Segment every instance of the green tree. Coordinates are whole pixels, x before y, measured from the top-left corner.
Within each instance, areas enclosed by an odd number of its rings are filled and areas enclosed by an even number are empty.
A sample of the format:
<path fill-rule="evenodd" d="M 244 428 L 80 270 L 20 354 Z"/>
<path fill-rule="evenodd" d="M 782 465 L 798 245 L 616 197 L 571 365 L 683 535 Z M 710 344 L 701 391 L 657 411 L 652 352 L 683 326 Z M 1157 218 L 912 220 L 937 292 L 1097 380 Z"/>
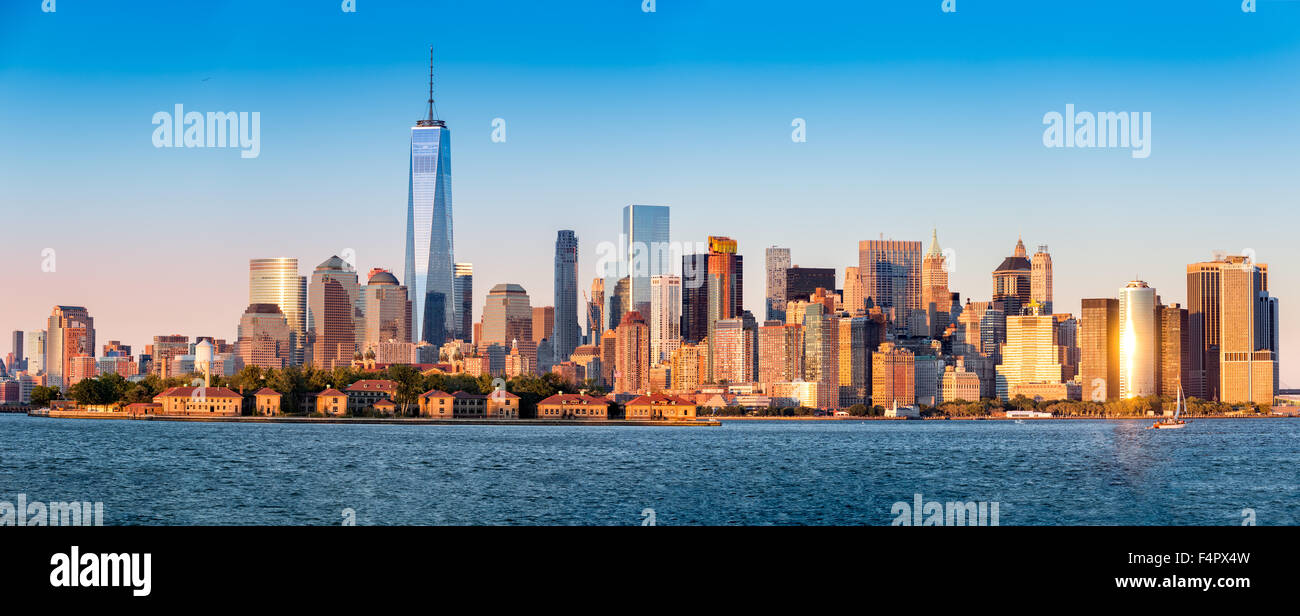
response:
<path fill-rule="evenodd" d="M 55 400 L 62 399 L 61 391 L 57 387 L 39 386 L 34 386 L 29 397 L 32 405 L 38 407 L 44 407 L 48 406 L 51 400 Z"/>

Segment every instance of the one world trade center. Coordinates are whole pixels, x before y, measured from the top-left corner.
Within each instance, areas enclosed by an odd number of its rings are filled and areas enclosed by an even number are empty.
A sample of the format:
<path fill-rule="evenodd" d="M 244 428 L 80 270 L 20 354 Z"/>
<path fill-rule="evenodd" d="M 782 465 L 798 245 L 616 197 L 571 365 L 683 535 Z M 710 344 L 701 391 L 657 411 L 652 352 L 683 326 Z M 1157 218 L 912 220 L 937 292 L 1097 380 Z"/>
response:
<path fill-rule="evenodd" d="M 435 118 L 433 94 L 433 69 L 431 48 L 428 111 L 425 119 L 418 120 L 411 130 L 404 283 L 408 290 L 412 307 L 412 342 L 426 341 L 439 346 L 453 333 L 456 306 L 452 300 L 454 279 L 450 132 L 443 121 Z"/>

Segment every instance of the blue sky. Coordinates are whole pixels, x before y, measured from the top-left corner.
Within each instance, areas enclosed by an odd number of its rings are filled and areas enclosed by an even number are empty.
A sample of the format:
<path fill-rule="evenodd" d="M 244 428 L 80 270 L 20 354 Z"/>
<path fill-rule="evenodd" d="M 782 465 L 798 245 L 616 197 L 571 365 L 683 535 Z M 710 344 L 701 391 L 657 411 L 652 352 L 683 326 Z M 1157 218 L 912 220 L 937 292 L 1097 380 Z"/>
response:
<path fill-rule="evenodd" d="M 1243 13 L 1239 1 L 1041 3 L 1006 0 L 957 0 L 957 13 L 943 14 L 938 0 L 871 2 L 660 1 L 646 14 L 639 0 L 548 2 L 405 2 L 358 0 L 356 13 L 343 13 L 338 2 L 56 2 L 55 13 L 41 13 L 39 0 L 0 4 L 0 198 L 6 235 L 0 329 L 36 329 L 55 303 L 85 304 L 97 318 L 99 336 L 143 346 L 150 335 L 173 332 L 231 338 L 246 299 L 247 258 L 297 255 L 304 271 L 347 247 L 356 251 L 359 267 L 401 268 L 409 126 L 423 115 L 428 46 L 436 47 L 438 112 L 451 128 L 457 258 L 476 264 L 476 315 L 491 284 L 517 281 L 542 305 L 551 303 L 551 259 L 556 229 L 573 228 L 581 240 L 582 287 L 594 276 L 596 242 L 617 240 L 620 207 L 632 202 L 670 205 L 675 239 L 734 236 L 750 262 L 745 305 L 761 313 L 763 247 L 787 245 L 800 265 L 838 268 L 856 264 L 856 241 L 880 236 L 924 240 L 937 225 L 941 243 L 958 251 L 953 289 L 976 300 L 989 298 L 991 271 L 1022 234 L 1027 245 L 1049 244 L 1056 264 L 1057 310 L 1077 313 L 1079 297 L 1110 296 L 1135 275 L 1153 284 L 1168 303 L 1185 301 L 1184 265 L 1219 250 L 1251 249 L 1270 266 L 1283 313 L 1283 350 L 1300 347 L 1300 314 L 1287 290 L 1300 282 L 1300 252 L 1294 244 L 1300 53 L 1300 1 L 1259 0 L 1256 13 Z M 1152 156 L 1141 161 L 1120 150 L 1044 149 L 1042 116 L 1071 102 L 1080 110 L 1152 112 Z M 178 103 L 188 110 L 261 112 L 261 156 L 246 161 L 231 149 L 154 149 L 150 117 Z M 40 250 L 57 249 L 57 272 L 40 272 Z M 1283 380 L 1300 386 L 1300 362 L 1283 361 Z M 791 142 L 791 120 L 807 122 L 807 143 Z M 493 118 L 506 120 L 507 142 L 491 142 Z"/>

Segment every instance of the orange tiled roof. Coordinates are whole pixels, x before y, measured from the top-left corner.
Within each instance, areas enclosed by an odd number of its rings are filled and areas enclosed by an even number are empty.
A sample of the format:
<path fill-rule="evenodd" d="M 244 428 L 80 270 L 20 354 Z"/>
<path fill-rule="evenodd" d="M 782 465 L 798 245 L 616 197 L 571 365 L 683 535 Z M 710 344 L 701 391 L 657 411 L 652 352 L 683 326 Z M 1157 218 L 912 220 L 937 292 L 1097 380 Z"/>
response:
<path fill-rule="evenodd" d="M 196 390 L 203 390 L 200 396 L 207 398 L 242 398 L 242 395 L 228 388 L 222 387 L 171 387 L 154 397 L 157 398 L 167 398 L 182 397 L 191 398 Z"/>
<path fill-rule="evenodd" d="M 367 379 L 355 382 L 346 389 L 350 392 L 373 391 L 379 391 L 387 393 L 392 393 L 396 391 L 396 382 L 384 379 Z"/>
<path fill-rule="evenodd" d="M 346 394 L 336 389 L 330 388 L 317 394 L 318 397 L 346 397 Z"/>
<path fill-rule="evenodd" d="M 280 396 L 281 394 L 277 391 L 268 387 L 264 387 L 255 392 L 255 395 L 259 396 L 266 395 L 271 395 Z"/>
<path fill-rule="evenodd" d="M 627 406 L 658 405 L 677 405 L 696 406 L 695 402 L 676 396 L 667 395 L 662 393 L 657 393 L 653 394 L 640 396 L 628 402 Z"/>
<path fill-rule="evenodd" d="M 602 399 L 580 394 L 555 394 L 539 402 L 539 406 L 545 405 L 549 406 L 558 405 L 592 405 L 607 406 L 607 402 Z"/>

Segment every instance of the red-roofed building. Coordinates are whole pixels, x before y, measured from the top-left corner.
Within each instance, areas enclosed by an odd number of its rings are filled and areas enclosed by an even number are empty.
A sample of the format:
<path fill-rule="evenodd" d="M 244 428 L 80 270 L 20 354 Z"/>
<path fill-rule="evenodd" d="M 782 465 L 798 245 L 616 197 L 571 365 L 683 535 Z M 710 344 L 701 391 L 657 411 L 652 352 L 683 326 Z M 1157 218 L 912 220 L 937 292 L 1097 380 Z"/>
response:
<path fill-rule="evenodd" d="M 381 399 L 373 404 L 372 407 L 376 413 L 384 415 L 394 415 L 397 409 L 397 405 L 390 400 L 386 399 Z"/>
<path fill-rule="evenodd" d="M 694 402 L 681 397 L 657 393 L 649 395 L 643 395 L 629 401 L 625 406 L 625 419 L 632 420 L 694 420 L 696 416 L 696 406 Z"/>
<path fill-rule="evenodd" d="M 385 399 L 391 400 L 396 393 L 397 385 L 394 381 L 383 379 L 368 379 L 355 382 L 347 388 L 347 410 L 355 415 L 373 407 L 376 402 Z"/>
<path fill-rule="evenodd" d="M 254 393 L 255 401 L 255 414 L 267 416 L 276 415 L 280 414 L 282 397 L 280 393 L 273 389 L 265 387 Z"/>
<path fill-rule="evenodd" d="M 602 399 L 579 394 L 556 394 L 545 399 L 537 404 L 537 419 L 567 419 L 590 420 L 603 420 L 608 418 L 608 403 Z"/>
<path fill-rule="evenodd" d="M 454 395 L 435 389 L 420 395 L 418 400 L 419 408 L 419 415 L 423 417 L 440 418 L 445 419 L 454 417 Z"/>
<path fill-rule="evenodd" d="M 203 387 L 172 387 L 154 397 L 153 402 L 161 406 L 161 411 L 156 414 L 167 415 L 239 416 L 242 411 L 243 395 L 224 387 Z"/>
<path fill-rule="evenodd" d="M 336 389 L 330 388 L 321 392 L 316 395 L 316 412 L 327 415 L 342 415 L 348 411 L 349 407 L 349 396 Z"/>

